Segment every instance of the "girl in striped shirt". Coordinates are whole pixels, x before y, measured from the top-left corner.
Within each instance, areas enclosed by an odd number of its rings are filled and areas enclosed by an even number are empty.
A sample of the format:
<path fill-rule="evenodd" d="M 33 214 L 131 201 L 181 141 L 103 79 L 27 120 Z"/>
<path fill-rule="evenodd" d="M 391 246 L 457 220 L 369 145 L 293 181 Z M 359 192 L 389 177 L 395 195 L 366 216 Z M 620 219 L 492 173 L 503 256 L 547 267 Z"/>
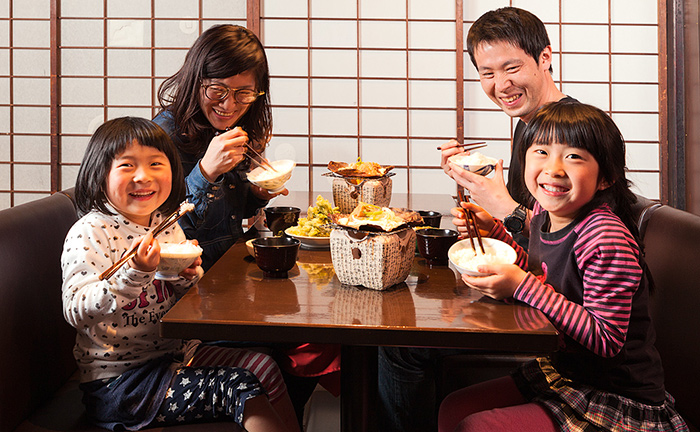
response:
<path fill-rule="evenodd" d="M 440 406 L 439 427 L 441 432 L 510 430 L 531 431 L 688 431 L 687 426 L 674 408 L 674 400 L 665 390 L 661 359 L 654 345 L 655 334 L 648 310 L 650 280 L 647 276 L 632 211 L 636 198 L 626 177 L 624 141 L 619 130 L 607 114 L 592 106 L 566 100 L 545 105 L 530 122 L 524 134 L 521 152 L 525 185 L 534 201 L 530 232 L 529 256 L 511 239 L 501 223 L 475 204 L 461 204 L 475 212 L 480 228 L 486 235 L 510 243 L 518 252 L 517 265 L 482 265 L 478 271 L 491 275 L 482 277 L 461 276 L 466 284 L 495 299 L 512 299 L 526 303 L 542 311 L 561 334 L 559 351 L 525 364 L 508 376 L 458 390 L 447 397 Z"/>

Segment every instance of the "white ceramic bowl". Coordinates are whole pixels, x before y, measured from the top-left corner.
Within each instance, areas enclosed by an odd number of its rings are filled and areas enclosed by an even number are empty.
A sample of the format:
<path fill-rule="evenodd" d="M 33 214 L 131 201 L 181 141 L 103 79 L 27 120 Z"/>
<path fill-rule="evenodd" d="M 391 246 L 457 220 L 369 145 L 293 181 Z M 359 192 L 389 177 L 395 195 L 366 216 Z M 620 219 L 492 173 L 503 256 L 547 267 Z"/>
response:
<path fill-rule="evenodd" d="M 292 172 L 296 164 L 291 160 L 278 160 L 270 162 L 270 163 L 277 172 L 271 170 L 258 167 L 247 173 L 247 179 L 252 183 L 273 193 L 276 193 L 282 191 L 286 182 L 291 178 Z"/>
<path fill-rule="evenodd" d="M 330 236 L 326 237 L 301 236 L 289 233 L 289 228 L 284 232 L 289 236 L 300 240 L 302 249 L 317 249 L 317 250 L 330 248 Z"/>
<path fill-rule="evenodd" d="M 177 280 L 179 277 L 179 273 L 191 265 L 202 253 L 202 249 L 197 245 L 191 242 L 187 241 L 182 243 L 160 243 L 161 251 L 161 257 L 156 274 L 156 278 L 162 280 Z"/>
<path fill-rule="evenodd" d="M 487 264 L 513 264 L 517 258 L 517 253 L 511 246 L 501 241 L 490 238 L 482 238 L 482 241 L 486 255 L 481 254 L 476 238 L 474 241 L 478 252 L 475 256 L 474 250 L 468 237 L 453 244 L 448 251 L 448 257 L 451 265 L 461 274 L 466 274 L 472 276 L 486 276 L 487 274 L 481 273 L 476 270 L 478 265 Z"/>
<path fill-rule="evenodd" d="M 484 155 L 478 152 L 471 152 L 469 155 L 461 154 L 454 155 L 449 158 L 449 161 L 463 168 L 464 169 L 477 174 L 485 176 L 494 170 L 498 160 Z"/>
<path fill-rule="evenodd" d="M 246 241 L 246 247 L 249 254 L 254 257 L 255 256 L 253 242 L 256 239 L 254 238 Z"/>

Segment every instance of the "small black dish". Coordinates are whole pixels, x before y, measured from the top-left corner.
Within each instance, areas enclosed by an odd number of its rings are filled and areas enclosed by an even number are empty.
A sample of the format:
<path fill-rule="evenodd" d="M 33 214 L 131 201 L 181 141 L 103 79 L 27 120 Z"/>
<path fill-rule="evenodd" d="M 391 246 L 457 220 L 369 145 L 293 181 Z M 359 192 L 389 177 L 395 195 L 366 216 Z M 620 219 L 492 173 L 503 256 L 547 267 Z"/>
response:
<path fill-rule="evenodd" d="M 281 206 L 277 207 L 268 207 L 264 208 L 266 223 L 269 230 L 276 236 L 285 236 L 284 231 L 288 228 L 296 225 L 300 214 L 300 209 L 295 207 L 284 207 Z"/>
<path fill-rule="evenodd" d="M 424 226 L 428 226 L 436 228 L 440 228 L 442 214 L 438 212 L 434 211 L 429 211 L 419 210 L 418 213 L 422 218 L 424 223 Z"/>
<path fill-rule="evenodd" d="M 292 269 L 296 263 L 298 252 L 300 245 L 300 240 L 289 237 L 282 236 L 280 237 L 265 237 L 254 239 L 253 244 L 256 264 L 263 271 L 263 275 L 270 278 L 288 278 L 288 271 Z"/>
<path fill-rule="evenodd" d="M 416 230 L 416 239 L 420 255 L 427 260 L 428 264 L 432 265 L 434 264 L 445 265 L 448 261 L 448 250 L 458 239 L 458 235 L 457 231 L 447 229 L 425 228 Z"/>

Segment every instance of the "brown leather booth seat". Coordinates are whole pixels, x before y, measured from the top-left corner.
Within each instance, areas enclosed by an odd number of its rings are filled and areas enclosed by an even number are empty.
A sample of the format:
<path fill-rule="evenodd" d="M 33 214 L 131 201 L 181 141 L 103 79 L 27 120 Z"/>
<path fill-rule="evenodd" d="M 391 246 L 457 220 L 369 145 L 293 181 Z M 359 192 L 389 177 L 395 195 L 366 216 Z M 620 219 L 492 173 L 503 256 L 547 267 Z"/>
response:
<path fill-rule="evenodd" d="M 700 430 L 700 368 L 697 363 L 700 359 L 700 272 L 700 217 L 668 206 L 657 205 L 649 209 L 641 222 L 644 232 L 645 256 L 655 283 L 655 290 L 651 296 L 651 312 L 657 335 L 656 345 L 661 355 L 665 373 L 665 382 L 667 391 L 676 398 L 676 407 L 694 432 Z"/>
<path fill-rule="evenodd" d="M 71 351 L 75 342 L 75 330 L 65 322 L 62 311 L 60 258 L 65 235 L 78 218 L 69 191 L 0 211 L 0 308 L 0 345 L 3 349 L 0 359 L 0 432 L 91 431 L 105 431 L 89 424 L 85 417 L 76 373 L 77 367 Z M 208 432 L 240 430 L 231 422 L 148 429 L 152 432 Z"/>
<path fill-rule="evenodd" d="M 700 216 L 666 206 L 639 196 L 639 200 L 635 208 L 639 227 L 645 248 L 645 257 L 656 286 L 651 296 L 651 312 L 657 334 L 656 346 L 660 352 L 665 372 L 665 382 L 667 391 L 676 398 L 676 407 L 689 425 L 691 431 L 700 431 L 700 367 L 696 366 L 700 358 L 700 270 Z M 443 359 L 437 378 L 438 395 L 443 397 L 450 392 L 468 385 L 507 374 L 521 363 L 533 357 L 502 353 L 475 353 L 454 356 Z"/>

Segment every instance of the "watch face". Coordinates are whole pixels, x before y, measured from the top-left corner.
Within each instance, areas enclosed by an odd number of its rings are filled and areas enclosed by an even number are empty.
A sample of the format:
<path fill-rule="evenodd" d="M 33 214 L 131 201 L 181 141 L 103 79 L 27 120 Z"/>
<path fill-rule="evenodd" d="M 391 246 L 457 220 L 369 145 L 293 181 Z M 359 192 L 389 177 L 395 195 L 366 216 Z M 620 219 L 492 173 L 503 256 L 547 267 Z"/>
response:
<path fill-rule="evenodd" d="M 503 222 L 505 226 L 509 231 L 513 233 L 517 233 L 521 232 L 524 228 L 524 220 L 525 218 L 522 210 L 521 212 L 519 208 L 514 211 L 514 213 L 506 217 Z"/>
<path fill-rule="evenodd" d="M 522 231 L 523 227 L 523 222 L 517 218 L 516 218 L 512 216 L 508 216 L 505 221 L 504 219 L 504 224 L 509 231 L 514 232 L 518 232 Z"/>

